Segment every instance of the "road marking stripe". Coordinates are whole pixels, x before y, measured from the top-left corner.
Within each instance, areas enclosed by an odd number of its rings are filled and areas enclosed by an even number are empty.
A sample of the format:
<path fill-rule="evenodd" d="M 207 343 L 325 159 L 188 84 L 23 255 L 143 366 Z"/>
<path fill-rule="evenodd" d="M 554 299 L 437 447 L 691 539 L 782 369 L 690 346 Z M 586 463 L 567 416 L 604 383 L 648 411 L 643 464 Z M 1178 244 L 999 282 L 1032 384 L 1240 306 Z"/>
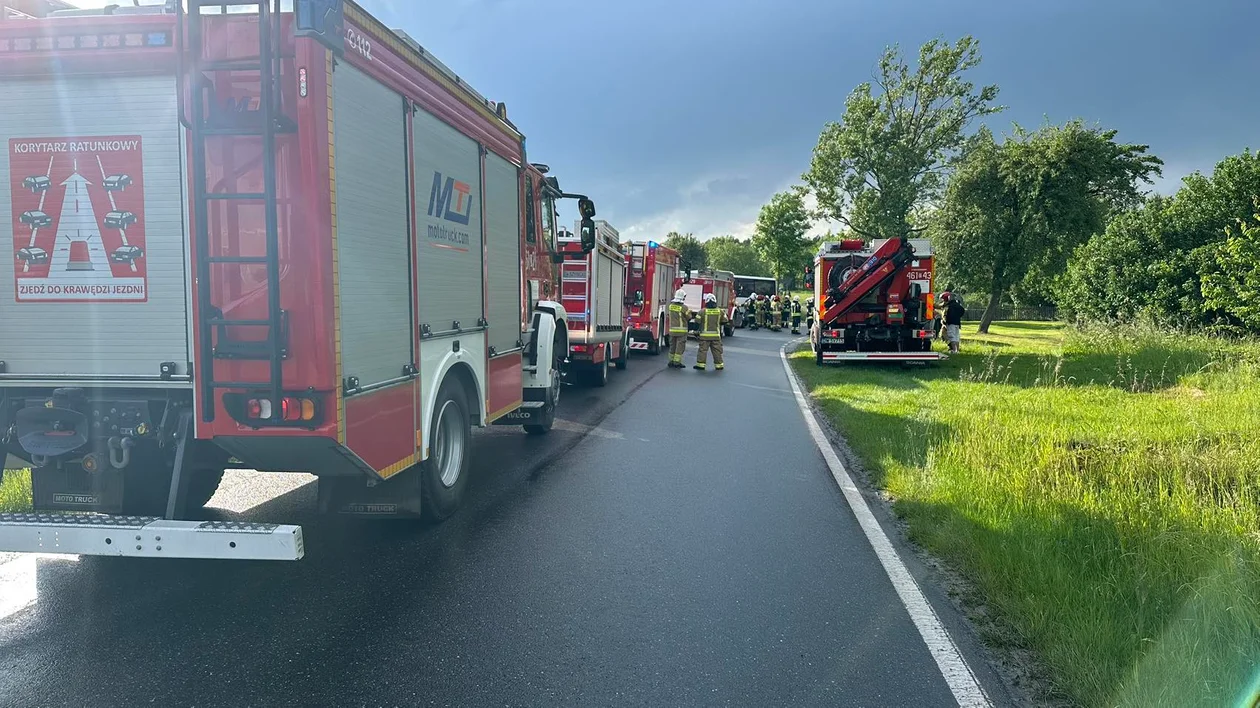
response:
<path fill-rule="evenodd" d="M 956 645 L 894 548 L 827 438 L 808 404 L 787 357 L 787 342 L 780 348 L 780 357 L 794 395 L 814 441 L 881 563 L 959 705 L 966 707 L 988 707 L 992 704 Z"/>

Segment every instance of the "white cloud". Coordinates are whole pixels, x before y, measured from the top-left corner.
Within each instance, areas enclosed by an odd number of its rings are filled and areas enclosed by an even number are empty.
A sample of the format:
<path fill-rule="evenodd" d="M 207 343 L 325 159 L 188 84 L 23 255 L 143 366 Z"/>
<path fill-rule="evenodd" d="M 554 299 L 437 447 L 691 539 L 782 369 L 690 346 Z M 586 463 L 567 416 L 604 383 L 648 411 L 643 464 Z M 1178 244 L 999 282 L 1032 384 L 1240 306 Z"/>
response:
<path fill-rule="evenodd" d="M 786 190 L 800 182 L 794 175 L 787 176 L 769 189 L 753 187 L 753 178 L 740 172 L 710 173 L 691 180 L 678 190 L 682 202 L 679 206 L 644 216 L 631 222 L 621 232 L 624 238 L 631 240 L 642 240 L 662 237 L 669 232 L 692 233 L 702 240 L 728 234 L 745 239 L 753 234 L 759 210 L 775 193 Z M 837 229 L 839 225 L 831 222 L 819 222 L 812 225 L 808 236 L 823 235 L 829 228 Z M 807 195 L 806 206 L 811 209 L 816 205 L 813 195 Z"/>

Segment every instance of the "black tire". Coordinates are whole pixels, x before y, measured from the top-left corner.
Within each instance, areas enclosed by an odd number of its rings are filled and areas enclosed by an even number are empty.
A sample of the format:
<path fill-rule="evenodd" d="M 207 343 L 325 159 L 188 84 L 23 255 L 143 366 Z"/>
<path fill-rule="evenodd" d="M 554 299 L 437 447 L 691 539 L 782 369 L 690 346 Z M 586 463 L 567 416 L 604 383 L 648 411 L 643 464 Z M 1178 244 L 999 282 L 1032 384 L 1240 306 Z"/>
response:
<path fill-rule="evenodd" d="M 462 388 L 454 379 L 448 378 L 438 393 L 430 428 L 430 457 L 420 465 L 423 516 L 430 521 L 441 521 L 452 515 L 460 506 L 468 483 L 471 435 L 471 427 L 466 396 Z"/>
<path fill-rule="evenodd" d="M 820 367 L 823 366 L 823 352 L 820 346 L 815 351 L 816 365 Z"/>
<path fill-rule="evenodd" d="M 608 381 L 608 361 L 606 360 L 600 363 L 595 364 L 589 373 L 592 386 L 601 388 L 606 386 Z"/>
<path fill-rule="evenodd" d="M 724 336 L 729 337 L 734 337 L 734 327 L 731 325 L 724 325 Z"/>
<path fill-rule="evenodd" d="M 651 341 L 648 344 L 647 353 L 654 356 L 659 355 L 661 348 L 661 343 L 659 337 L 653 337 Z"/>
<path fill-rule="evenodd" d="M 188 481 L 187 504 L 189 509 L 204 507 L 214 495 L 220 485 L 225 472 L 224 468 L 204 467 L 199 467 L 187 471 L 192 475 Z"/>
<path fill-rule="evenodd" d="M 619 370 L 626 370 L 628 365 L 629 351 L 629 341 L 627 338 L 622 344 L 619 357 L 615 361 L 615 367 Z"/>
<path fill-rule="evenodd" d="M 553 359 L 551 377 L 547 395 L 547 404 L 544 410 L 543 421 L 538 424 L 523 425 L 524 431 L 530 435 L 543 435 L 551 431 L 554 425 L 556 411 L 562 389 L 560 377 L 565 348 L 563 339 L 558 331 L 553 341 Z"/>
<path fill-rule="evenodd" d="M 165 516 L 173 471 L 173 455 L 150 444 L 133 448 L 130 462 L 124 470 L 124 488 L 123 511 L 127 514 L 142 516 Z M 224 467 L 215 464 L 214 460 L 197 460 L 196 446 L 190 445 L 183 474 L 187 476 L 186 505 L 184 511 L 188 512 L 203 507 L 213 497 L 224 475 Z"/>

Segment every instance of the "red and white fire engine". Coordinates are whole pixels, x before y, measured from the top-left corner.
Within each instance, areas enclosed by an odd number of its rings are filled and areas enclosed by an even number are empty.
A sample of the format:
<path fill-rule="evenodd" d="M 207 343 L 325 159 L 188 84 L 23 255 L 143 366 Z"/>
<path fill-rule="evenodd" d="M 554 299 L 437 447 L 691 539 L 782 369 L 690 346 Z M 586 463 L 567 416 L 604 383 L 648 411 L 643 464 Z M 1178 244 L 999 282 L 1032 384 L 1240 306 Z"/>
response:
<path fill-rule="evenodd" d="M 624 243 L 623 248 L 629 258 L 629 268 L 626 280 L 625 302 L 628 308 L 627 320 L 629 331 L 631 350 L 640 350 L 655 355 L 668 346 L 668 330 L 666 324 L 666 309 L 673 296 L 679 260 L 679 252 L 655 241 Z"/>
<path fill-rule="evenodd" d="M 561 266 L 561 302 L 568 316 L 569 353 L 566 373 L 572 377 L 581 376 L 595 386 L 606 386 L 609 366 L 624 370 L 627 366 L 629 351 L 629 333 L 624 314 L 625 261 L 620 246 L 618 232 L 604 220 L 594 221 L 595 249 L 585 250 L 580 237 L 561 231 L 560 248 L 566 259 Z"/>
<path fill-rule="evenodd" d="M 36 515 L 0 515 L 0 550 L 165 557 L 296 559 L 304 555 L 300 526 L 180 520 L 212 496 L 227 466 L 317 474 L 321 509 L 351 513 L 449 516 L 459 506 L 468 482 L 472 425 L 513 424 L 541 434 L 552 426 L 570 334 L 556 276 L 556 199 L 578 198 L 583 250 L 594 249 L 594 205 L 527 161 L 523 137 L 499 104 L 484 99 L 404 33 L 392 31 L 350 0 L 305 0 L 243 4 L 187 0 L 183 3 L 0 23 L 0 169 L 11 183 L 0 195 L 0 222 L 11 227 L 13 254 L 0 276 L 12 278 L 14 297 L 0 300 L 0 450 L 32 463 Z"/>
<path fill-rule="evenodd" d="M 728 316 L 733 324 L 725 326 L 724 336 L 733 336 L 735 327 L 742 323 L 735 321 L 740 314 L 735 303 L 734 274 L 729 271 L 704 269 L 685 271 L 675 281 L 675 289 L 680 288 L 686 293 L 684 302 L 691 311 L 697 312 L 704 307 L 704 296 L 710 294 L 715 296 L 719 307 L 727 311 Z"/>
<path fill-rule="evenodd" d="M 851 361 L 932 361 L 944 358 L 943 354 L 932 352 L 934 301 L 933 289 L 934 259 L 930 241 L 923 239 L 890 239 L 867 244 L 859 239 L 823 243 L 814 261 L 813 282 L 815 293 L 816 318 L 809 335 L 817 364 Z"/>

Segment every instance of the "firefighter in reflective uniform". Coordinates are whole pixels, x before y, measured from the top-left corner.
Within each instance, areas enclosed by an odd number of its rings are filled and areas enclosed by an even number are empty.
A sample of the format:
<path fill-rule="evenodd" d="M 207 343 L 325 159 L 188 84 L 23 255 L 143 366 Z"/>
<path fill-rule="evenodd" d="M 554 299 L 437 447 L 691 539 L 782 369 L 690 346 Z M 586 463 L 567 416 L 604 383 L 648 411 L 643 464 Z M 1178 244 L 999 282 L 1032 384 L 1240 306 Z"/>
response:
<path fill-rule="evenodd" d="M 807 321 L 806 325 L 808 330 L 812 330 L 815 318 L 815 299 L 811 297 L 807 299 L 806 307 Z"/>
<path fill-rule="evenodd" d="M 779 296 L 775 294 L 770 306 L 770 314 L 771 322 L 770 329 L 775 332 L 781 331 L 782 309 Z"/>
<path fill-rule="evenodd" d="M 765 326 L 765 321 L 764 312 L 762 306 L 762 298 L 765 296 L 754 294 L 749 302 L 749 310 L 753 317 L 754 330 Z"/>
<path fill-rule="evenodd" d="M 686 292 L 680 288 L 675 292 L 673 300 L 669 305 L 667 318 L 670 349 L 668 366 L 672 368 L 684 368 L 682 360 L 686 348 L 688 333 L 688 324 L 693 315 L 684 303 Z"/>
<path fill-rule="evenodd" d="M 730 319 L 725 310 L 718 307 L 716 296 L 710 293 L 705 295 L 705 307 L 699 314 L 699 343 L 696 361 L 694 368 L 700 370 L 707 370 L 707 353 L 712 350 L 715 369 L 720 370 L 724 369 L 723 349 L 721 335 L 724 326 L 730 323 Z"/>
<path fill-rule="evenodd" d="M 791 312 L 791 334 L 800 334 L 800 326 L 802 310 L 799 296 L 794 296 L 790 304 Z"/>

